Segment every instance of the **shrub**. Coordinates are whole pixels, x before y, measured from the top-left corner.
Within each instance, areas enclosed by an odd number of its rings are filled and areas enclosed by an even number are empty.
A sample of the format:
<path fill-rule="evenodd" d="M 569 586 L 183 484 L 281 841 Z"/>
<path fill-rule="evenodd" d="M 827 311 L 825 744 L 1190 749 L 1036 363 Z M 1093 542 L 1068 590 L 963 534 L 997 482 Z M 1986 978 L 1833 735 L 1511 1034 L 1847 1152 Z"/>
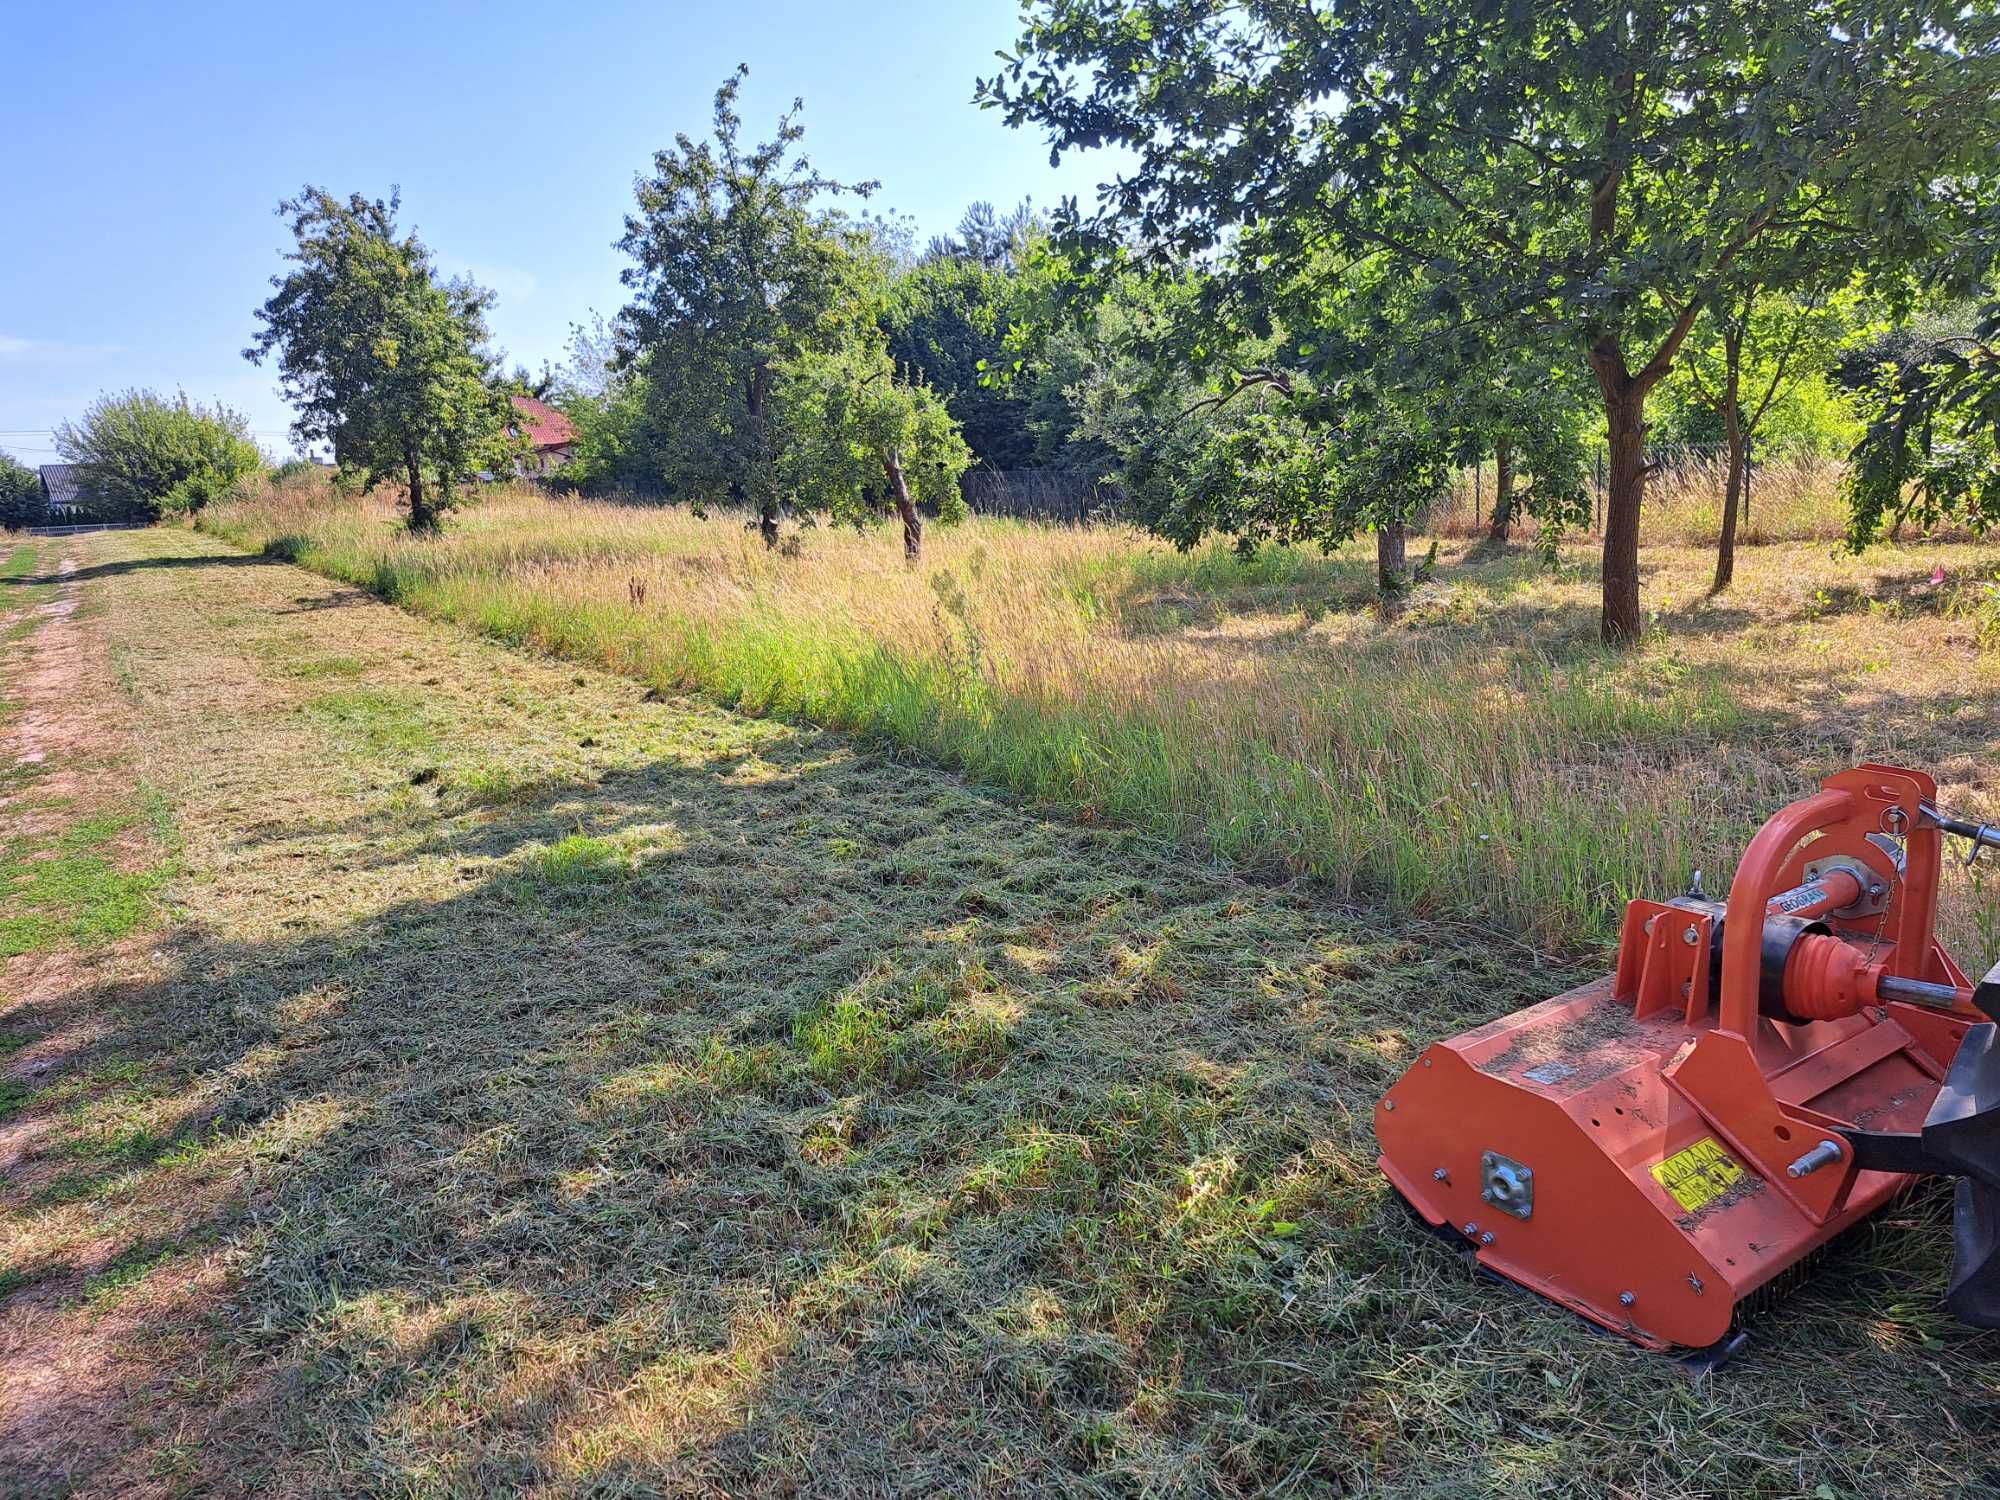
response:
<path fill-rule="evenodd" d="M 0 527 L 14 529 L 34 524 L 42 517 L 43 503 L 39 475 L 6 453 L 0 453 Z"/>
<path fill-rule="evenodd" d="M 64 424 L 55 433 L 56 447 L 68 461 L 82 468 L 87 486 L 105 506 L 146 518 L 193 513 L 226 494 L 236 482 L 263 469 L 263 458 L 242 415 L 219 404 L 211 409 L 189 401 L 184 392 L 169 399 L 150 391 L 134 390 L 94 401 L 78 424 Z"/>

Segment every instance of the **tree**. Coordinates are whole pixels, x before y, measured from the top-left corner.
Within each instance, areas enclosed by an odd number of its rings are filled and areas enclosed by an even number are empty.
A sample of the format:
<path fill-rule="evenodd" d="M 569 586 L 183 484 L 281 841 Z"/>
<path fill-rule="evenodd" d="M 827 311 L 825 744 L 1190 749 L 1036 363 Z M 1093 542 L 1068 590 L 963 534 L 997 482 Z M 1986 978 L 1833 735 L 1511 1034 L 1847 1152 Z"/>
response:
<path fill-rule="evenodd" d="M 1737 530 L 1751 444 L 1777 401 L 1804 381 L 1818 377 L 1834 363 L 1840 342 L 1853 325 L 1854 288 L 1810 287 L 1801 298 L 1765 288 L 1759 280 L 1746 278 L 1725 288 L 1704 327 L 1708 337 L 1695 336 L 1685 348 L 1683 364 L 1690 384 L 1722 422 L 1726 452 L 1725 494 L 1712 592 L 1720 593 L 1732 582 Z"/>
<path fill-rule="evenodd" d="M 285 256 L 296 269 L 271 279 L 275 294 L 256 312 L 262 328 L 244 355 L 255 365 L 275 355 L 283 394 L 300 412 L 292 432 L 301 446 L 329 443 L 341 470 L 360 473 L 368 490 L 386 481 L 403 484 L 412 531 L 434 533 L 459 491 L 485 472 L 505 468 L 523 445 L 508 434 L 514 413 L 487 351 L 486 315 L 494 295 L 465 279 L 439 283 L 429 251 L 414 233 L 402 235 L 395 224 L 400 198 L 370 200 L 356 193 L 344 201 L 310 185 L 277 210 L 289 220 L 296 248 Z"/>
<path fill-rule="evenodd" d="M 261 469 L 265 463 L 242 415 L 219 404 L 211 408 L 190 402 L 184 392 L 170 400 L 150 391 L 135 390 L 96 399 L 76 424 L 64 423 L 55 430 L 54 443 L 65 460 L 82 468 L 89 489 L 102 500 L 148 518 L 196 512 L 223 495 L 236 481 Z"/>
<path fill-rule="evenodd" d="M 1030 244 L 1043 228 L 1030 199 L 1025 199 L 1013 210 L 1002 216 L 988 200 L 974 201 L 963 214 L 954 236 L 933 238 L 926 250 L 926 260 L 955 259 L 969 261 L 990 270 L 1017 270 Z"/>
<path fill-rule="evenodd" d="M 1102 256 L 1136 238 L 1148 256 L 1214 255 L 1238 279 L 1271 283 L 1386 261 L 1427 309 L 1424 338 L 1447 343 L 1467 329 L 1514 344 L 1559 335 L 1584 359 L 1598 388 L 1610 444 L 1601 631 L 1608 643 L 1630 642 L 1641 630 L 1637 552 L 1646 475 L 1646 402 L 1735 264 L 1766 234 L 1834 232 L 1876 262 L 1919 256 L 1962 228 L 1962 210 L 1994 181 L 2000 26 L 1991 8 L 1940 0 L 1761 0 L 1726 6 L 1655 0 L 1593 8 L 1562 0 L 1434 0 L 1276 7 L 1261 0 L 1039 0 L 1015 54 L 978 92 L 1012 124 L 1044 128 L 1056 150 L 1122 144 L 1137 160 L 1088 215 L 1061 215 L 1063 237 Z M 1330 348 L 1317 362 L 1324 384 L 1362 360 L 1385 382 L 1417 342 L 1392 325 Z"/>
<path fill-rule="evenodd" d="M 41 517 L 43 506 L 40 479 L 36 471 L 21 463 L 10 454 L 0 451 L 0 527 L 12 529 L 36 524 Z"/>
<path fill-rule="evenodd" d="M 921 507 L 931 507 L 947 523 L 962 518 L 966 510 L 958 487 L 971 455 L 944 403 L 925 384 L 900 379 L 882 338 L 856 339 L 830 352 L 805 351 L 780 365 L 773 393 L 778 420 L 788 435 L 778 464 L 780 485 L 808 510 L 827 510 L 836 521 L 860 521 L 878 513 L 880 497 L 900 516 L 906 559 L 920 559 L 923 531 Z"/>
<path fill-rule="evenodd" d="M 1014 276 L 968 257 L 951 256 L 926 260 L 891 281 L 882 320 L 889 339 L 889 352 L 897 367 L 918 377 L 940 397 L 963 428 L 965 440 L 976 461 L 1001 470 L 1025 467 L 1035 462 L 1037 443 L 1030 425 L 1030 395 L 1021 385 L 989 382 L 986 373 L 1010 357 L 1008 349 Z"/>
<path fill-rule="evenodd" d="M 1233 537 L 1244 552 L 1265 544 L 1317 544 L 1327 551 L 1365 530 L 1376 536 L 1378 589 L 1386 599 L 1401 594 L 1408 583 L 1406 540 L 1410 525 L 1442 497 L 1452 470 L 1451 436 L 1424 420 L 1424 413 L 1371 403 L 1349 403 L 1344 420 L 1325 422 L 1314 416 L 1315 392 L 1267 384 L 1247 389 L 1240 399 L 1211 398 L 1155 432 L 1128 464 L 1129 509 L 1134 518 L 1185 550 L 1212 532 Z"/>
<path fill-rule="evenodd" d="M 856 286 L 871 274 L 868 232 L 815 211 L 820 195 L 850 190 L 815 173 L 796 149 L 803 136 L 797 100 L 765 144 L 745 149 L 735 100 L 747 69 L 740 67 L 715 93 L 713 141 L 698 142 L 679 134 L 674 149 L 656 152 L 651 175 L 637 182 L 637 211 L 627 217 L 619 247 L 636 263 L 620 273 L 633 298 L 619 315 L 620 366 L 645 378 L 653 458 L 669 495 L 697 503 L 726 499 L 752 507 L 767 546 L 778 542 L 780 440 L 771 400 L 780 367 L 790 361 L 839 349 L 875 311 Z"/>

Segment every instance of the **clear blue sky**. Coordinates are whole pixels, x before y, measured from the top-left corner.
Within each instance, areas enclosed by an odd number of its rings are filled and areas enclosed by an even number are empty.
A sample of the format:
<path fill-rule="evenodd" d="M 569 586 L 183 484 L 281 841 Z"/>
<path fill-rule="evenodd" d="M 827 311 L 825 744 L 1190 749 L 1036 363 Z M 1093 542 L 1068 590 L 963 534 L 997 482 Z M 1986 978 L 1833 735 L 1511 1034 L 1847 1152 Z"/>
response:
<path fill-rule="evenodd" d="M 1089 196 L 1110 165 L 1102 154 L 1068 159 L 1051 171 L 1045 144 L 970 103 L 974 81 L 1018 34 L 1018 0 L 749 0 L 745 3 L 447 4 L 378 0 L 312 9 L 197 2 L 179 6 L 94 3 L 16 7 L 8 17 L 7 130 L 0 150 L 0 444 L 28 463 L 55 462 L 46 429 L 77 414 L 98 392 L 145 385 L 241 409 L 269 451 L 287 453 L 289 416 L 270 373 L 240 358 L 286 239 L 274 205 L 309 181 L 338 192 L 403 190 L 404 211 L 448 273 L 470 272 L 499 293 L 493 332 L 511 362 L 560 360 L 570 323 L 620 305 L 618 237 L 635 175 L 676 132 L 706 133 L 715 86 L 739 60 L 752 68 L 743 101 L 746 130 L 760 139 L 793 96 L 804 96 L 808 152 L 826 174 L 883 183 L 871 206 L 914 215 L 920 238 L 950 229 L 968 201 Z"/>

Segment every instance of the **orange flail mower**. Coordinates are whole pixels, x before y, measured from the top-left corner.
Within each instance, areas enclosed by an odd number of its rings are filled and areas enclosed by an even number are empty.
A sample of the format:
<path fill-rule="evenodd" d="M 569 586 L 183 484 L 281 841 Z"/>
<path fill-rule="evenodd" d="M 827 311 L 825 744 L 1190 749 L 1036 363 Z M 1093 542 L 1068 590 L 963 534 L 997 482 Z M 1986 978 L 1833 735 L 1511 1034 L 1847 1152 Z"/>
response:
<path fill-rule="evenodd" d="M 1934 935 L 1945 836 L 2000 848 L 2000 832 L 1939 811 L 1934 780 L 1921 772 L 1871 764 L 1827 778 L 1819 792 L 1774 815 L 1746 847 L 1726 901 L 1709 900 L 1697 874 L 1687 895 L 1627 906 L 1614 974 L 1429 1048 L 1377 1105 L 1381 1170 L 1426 1221 L 1467 1241 L 1479 1263 L 1643 1345 L 1727 1353 L 1741 1340 L 1739 1313 L 1820 1248 L 1928 1173 L 1956 1175 L 1955 1264 L 1946 1304 L 1967 1323 L 2000 1327 L 2000 966 L 1974 987 Z"/>

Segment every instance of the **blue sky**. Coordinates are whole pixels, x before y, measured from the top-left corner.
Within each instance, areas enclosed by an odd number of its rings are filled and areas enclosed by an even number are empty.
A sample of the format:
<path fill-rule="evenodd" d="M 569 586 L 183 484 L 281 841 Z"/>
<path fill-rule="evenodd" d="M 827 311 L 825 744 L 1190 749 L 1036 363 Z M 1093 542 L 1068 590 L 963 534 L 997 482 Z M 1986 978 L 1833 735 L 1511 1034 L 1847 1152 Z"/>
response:
<path fill-rule="evenodd" d="M 16 8 L 9 18 L 8 129 L 0 145 L 0 445 L 28 463 L 54 462 L 47 430 L 104 391 L 143 385 L 241 409 L 269 451 L 287 453 L 289 416 L 270 373 L 240 358 L 286 239 L 274 205 L 306 183 L 379 195 L 400 184 L 405 212 L 448 273 L 470 272 L 499 293 L 493 332 L 511 362 L 560 359 L 570 323 L 620 305 L 618 237 L 635 175 L 676 132 L 706 133 L 715 86 L 739 60 L 752 68 L 742 103 L 747 132 L 760 138 L 795 94 L 804 96 L 808 153 L 828 176 L 882 181 L 871 206 L 913 215 L 921 238 L 949 229 L 971 199 L 1048 204 L 1067 192 L 1087 197 L 1111 168 L 1103 155 L 1068 158 L 1051 171 L 1046 144 L 971 105 L 974 81 L 1019 32 L 1019 0 L 760 0 L 756 3 L 390 4 L 369 0 L 337 6 L 83 4 Z"/>

